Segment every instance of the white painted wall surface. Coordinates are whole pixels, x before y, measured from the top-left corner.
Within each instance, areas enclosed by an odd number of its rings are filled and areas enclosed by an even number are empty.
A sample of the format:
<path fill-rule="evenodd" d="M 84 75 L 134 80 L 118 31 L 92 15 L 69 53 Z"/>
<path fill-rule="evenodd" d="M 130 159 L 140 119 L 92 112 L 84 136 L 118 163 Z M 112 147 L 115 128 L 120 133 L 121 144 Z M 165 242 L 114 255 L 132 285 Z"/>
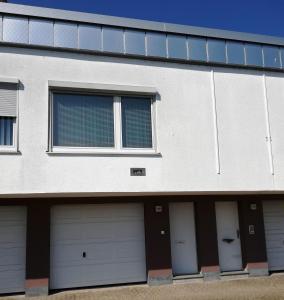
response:
<path fill-rule="evenodd" d="M 184 193 L 207 192 L 241 192 L 284 191 L 284 117 L 284 74 L 266 73 L 267 97 L 272 138 L 272 150 L 275 174 L 271 173 L 271 163 L 268 144 L 265 137 L 268 135 L 263 74 L 259 71 L 222 68 L 214 68 L 216 112 L 215 116 L 212 87 L 211 67 L 100 57 L 70 53 L 60 53 L 27 49 L 1 48 L 0 49 L 0 77 L 16 77 L 23 83 L 23 89 L 19 93 L 19 149 L 22 155 L 0 155 L 1 176 L 0 185 L 0 195 L 38 194 L 85 193 L 89 195 L 129 193 Z M 71 156 L 52 156 L 47 154 L 48 122 L 48 80 L 146 86 L 156 87 L 162 97 L 157 103 L 157 129 L 158 147 L 161 157 L 110 156 Z M 130 167 L 146 167 L 147 177 L 130 177 Z M 218 156 L 218 149 L 220 157 L 220 174 L 217 174 Z M 217 115 L 217 131 L 213 126 Z"/>

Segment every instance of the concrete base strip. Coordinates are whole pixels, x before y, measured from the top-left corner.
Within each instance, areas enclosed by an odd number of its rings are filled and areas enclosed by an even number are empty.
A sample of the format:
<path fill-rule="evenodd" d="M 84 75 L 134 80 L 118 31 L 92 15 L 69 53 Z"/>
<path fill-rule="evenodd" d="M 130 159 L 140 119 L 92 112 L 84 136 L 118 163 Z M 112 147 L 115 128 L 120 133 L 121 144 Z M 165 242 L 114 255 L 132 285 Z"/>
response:
<path fill-rule="evenodd" d="M 172 284 L 173 280 L 173 278 L 172 269 L 162 269 L 160 270 L 152 270 L 148 271 L 148 283 L 151 287 L 152 286 L 167 284 Z"/>
<path fill-rule="evenodd" d="M 255 263 L 248 263 L 246 267 L 246 269 L 249 273 L 249 276 L 253 277 L 256 276 L 267 276 L 269 275 L 268 264 L 267 262 L 259 262 Z"/>
<path fill-rule="evenodd" d="M 44 278 L 42 279 L 27 279 L 26 282 L 25 286 L 26 288 L 26 296 L 32 297 L 35 296 L 44 296 L 48 295 L 49 291 L 49 280 L 48 278 Z"/>

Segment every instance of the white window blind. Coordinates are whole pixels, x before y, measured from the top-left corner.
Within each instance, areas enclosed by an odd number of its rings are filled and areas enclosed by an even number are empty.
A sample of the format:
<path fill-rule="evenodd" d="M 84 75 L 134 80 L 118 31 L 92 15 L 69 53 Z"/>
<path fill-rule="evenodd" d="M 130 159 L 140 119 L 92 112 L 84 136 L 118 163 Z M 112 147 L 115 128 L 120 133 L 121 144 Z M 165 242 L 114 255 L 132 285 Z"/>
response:
<path fill-rule="evenodd" d="M 0 81 L 0 116 L 5 117 L 16 117 L 17 115 L 17 84 L 13 83 L 1 83 Z"/>

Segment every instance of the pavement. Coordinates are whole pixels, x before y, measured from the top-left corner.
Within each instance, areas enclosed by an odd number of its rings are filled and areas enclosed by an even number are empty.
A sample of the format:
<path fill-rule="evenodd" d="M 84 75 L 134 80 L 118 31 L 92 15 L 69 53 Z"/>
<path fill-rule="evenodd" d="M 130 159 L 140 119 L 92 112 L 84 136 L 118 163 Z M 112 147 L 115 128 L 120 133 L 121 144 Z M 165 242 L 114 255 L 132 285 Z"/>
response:
<path fill-rule="evenodd" d="M 284 299 L 284 272 L 266 277 L 252 278 L 243 278 L 235 277 L 223 278 L 217 281 L 204 282 L 199 279 L 175 280 L 173 285 L 166 285 L 151 287 L 144 284 L 140 285 L 132 285 L 116 287 L 107 287 L 90 289 L 66 291 L 56 293 L 47 297 L 36 297 L 32 300 L 121 300 L 144 300 L 148 299 L 159 300 L 244 300 L 277 300 Z M 0 297 L 1 300 L 7 299 L 11 300 L 15 299 L 24 298 L 22 296 L 12 297 Z"/>

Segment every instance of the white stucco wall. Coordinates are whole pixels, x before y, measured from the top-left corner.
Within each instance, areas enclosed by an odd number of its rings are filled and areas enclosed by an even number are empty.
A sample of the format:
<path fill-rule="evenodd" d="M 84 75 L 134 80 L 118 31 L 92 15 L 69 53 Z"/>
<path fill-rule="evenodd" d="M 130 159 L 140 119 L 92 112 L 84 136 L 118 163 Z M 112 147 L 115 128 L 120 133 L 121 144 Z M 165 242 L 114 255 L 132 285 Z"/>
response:
<path fill-rule="evenodd" d="M 19 93 L 19 149 L 22 155 L 0 155 L 0 195 L 38 194 L 81 193 L 97 195 L 104 193 L 170 193 L 223 192 L 255 192 L 272 191 L 279 192 L 284 190 L 284 74 L 266 72 L 267 96 L 271 129 L 273 162 L 269 154 L 268 129 L 263 72 L 224 68 L 214 68 L 215 94 L 218 128 L 219 158 L 218 162 L 214 108 L 211 67 L 91 56 L 82 54 L 60 53 L 27 49 L 2 48 L 0 50 L 0 77 L 17 77 L 24 86 Z M 160 157 L 112 156 L 80 155 L 52 156 L 47 154 L 48 122 L 48 80 L 147 86 L 156 87 L 161 97 L 157 104 L 157 130 L 158 150 L 162 153 Z M 146 167 L 147 177 L 130 177 L 130 167 Z M 220 174 L 216 174 L 220 166 Z M 272 175 L 272 165 L 275 171 Z"/>

